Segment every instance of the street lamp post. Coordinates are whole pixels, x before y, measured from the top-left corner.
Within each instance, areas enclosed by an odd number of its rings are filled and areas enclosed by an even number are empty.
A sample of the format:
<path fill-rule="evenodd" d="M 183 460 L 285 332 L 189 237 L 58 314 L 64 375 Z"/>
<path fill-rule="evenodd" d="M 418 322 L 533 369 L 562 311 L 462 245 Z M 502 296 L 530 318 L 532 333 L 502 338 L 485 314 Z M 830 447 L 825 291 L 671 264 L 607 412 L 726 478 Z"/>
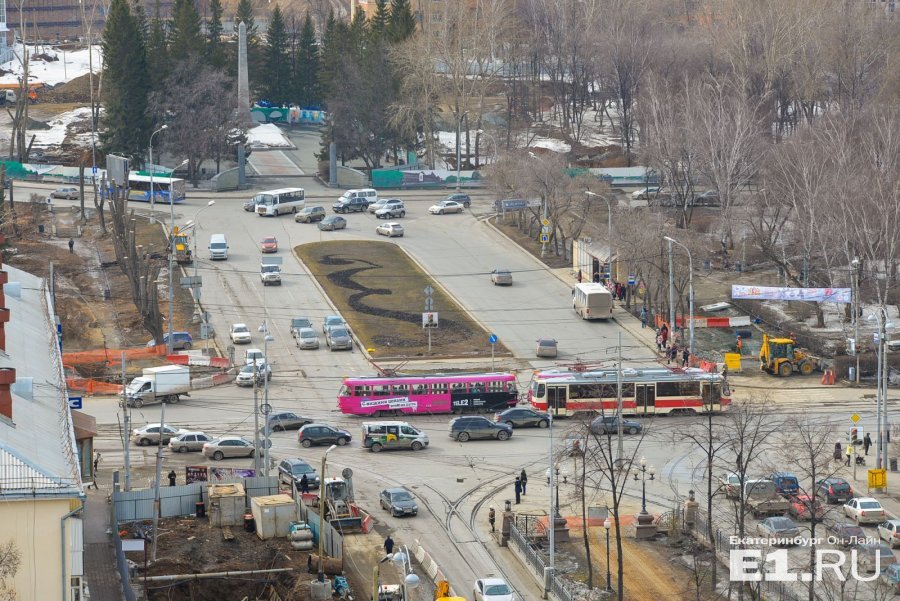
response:
<path fill-rule="evenodd" d="M 610 549 L 610 536 L 611 520 L 607 517 L 603 524 L 606 534 L 606 563 L 607 567 L 606 588 L 606 592 L 612 592 L 611 581 Z"/>
<path fill-rule="evenodd" d="M 324 572 L 324 544 L 325 504 L 326 482 L 326 462 L 328 454 L 335 449 L 338 445 L 331 445 L 325 453 L 322 458 L 319 495 L 319 540 L 318 551 L 319 555 L 317 579 L 319 583 L 325 583 Z"/>
<path fill-rule="evenodd" d="M 468 110 L 462 113 L 457 115 L 456 157 L 457 171 L 456 183 L 455 192 L 460 192 L 461 162 L 461 125 L 462 119 L 468 114 Z"/>
<path fill-rule="evenodd" d="M 206 206 L 200 208 L 195 214 L 192 220 L 188 221 L 185 225 L 184 230 L 193 229 L 193 251 L 192 260 L 194 268 L 194 277 L 198 279 L 198 263 L 197 265 L 198 251 L 197 241 L 198 235 L 198 218 L 200 213 L 208 207 L 215 205 L 215 200 L 210 200 Z M 202 288 L 197 287 L 193 288 L 197 314 L 201 321 L 203 314 L 200 308 L 200 300 Z M 206 341 L 206 347 L 208 352 L 208 346 L 209 332 L 207 332 Z"/>
<path fill-rule="evenodd" d="M 269 379 L 270 367 L 268 363 L 268 352 L 267 354 L 268 343 L 274 339 L 269 332 L 266 317 L 263 323 L 257 330 L 264 334 L 264 362 L 262 366 L 264 382 L 264 404 L 268 409 L 268 401 Z M 268 417 L 266 417 L 264 425 L 263 462 L 262 470 L 264 475 L 268 477 L 269 473 L 269 439 L 270 433 Z M 258 450 L 258 429 L 257 431 L 257 452 Z"/>
<path fill-rule="evenodd" d="M 589 190 L 585 190 L 585 194 L 591 196 L 600 198 L 606 202 L 608 209 L 608 239 L 607 239 L 609 254 L 609 261 L 610 277 L 612 277 L 613 246 L 612 212 L 610 199 L 605 196 L 600 195 Z"/>
<path fill-rule="evenodd" d="M 168 129 L 168 124 L 164 124 L 153 132 L 150 137 L 149 142 L 150 181 L 149 183 L 151 218 L 151 220 L 154 212 L 155 203 L 153 185 L 154 170 L 153 167 L 153 137 L 162 131 Z M 126 186 L 127 182 L 125 182 Z"/>
<path fill-rule="evenodd" d="M 404 544 L 403 551 L 399 551 L 392 556 L 392 561 L 399 566 L 405 575 L 403 585 L 403 601 L 410 601 L 408 591 L 417 588 L 420 582 L 419 578 L 412 570 L 410 555 L 407 547 Z"/>
<path fill-rule="evenodd" d="M 878 321 L 878 337 L 876 351 L 877 368 L 876 373 L 876 401 L 877 405 L 876 418 L 877 425 L 876 430 L 877 435 L 876 442 L 876 466 L 879 470 L 886 466 L 887 460 L 887 438 L 888 434 L 887 401 L 888 368 L 886 359 L 887 349 L 886 338 L 888 329 L 893 328 L 894 324 L 888 322 L 886 308 L 883 306 L 878 308 L 878 313 L 869 316 L 868 321 Z"/>
<path fill-rule="evenodd" d="M 553 464 L 553 433 L 554 411 L 555 407 L 551 408 L 548 402 L 548 429 L 549 433 L 548 454 L 548 473 L 549 499 L 550 509 L 548 517 L 549 559 L 549 566 L 545 573 L 545 590 L 549 591 L 549 583 L 555 569 L 555 525 L 556 511 L 554 507 L 554 487 Z"/>
<path fill-rule="evenodd" d="M 647 467 L 647 461 L 645 457 L 642 457 L 639 462 L 640 466 L 636 472 L 634 472 L 634 480 L 636 481 L 640 480 L 642 483 L 642 504 L 641 515 L 647 516 L 648 514 L 646 507 L 646 482 L 648 479 L 652 481 L 655 479 L 655 469 L 653 466 Z M 638 472 L 640 472 L 640 477 L 638 476 Z"/>
<path fill-rule="evenodd" d="M 690 355 L 693 356 L 694 352 L 694 295 L 693 278 L 692 255 L 687 246 L 668 236 L 663 238 L 671 244 L 673 243 L 683 248 L 687 253 L 689 261 L 689 349 Z"/>
<path fill-rule="evenodd" d="M 170 210 L 169 241 L 168 264 L 168 294 L 169 298 L 168 319 L 168 324 L 167 355 L 173 354 L 174 296 L 174 256 L 175 252 L 174 243 L 174 199 L 170 188 L 169 200 Z M 176 169 L 185 164 L 188 160 L 184 160 Z M 152 183 L 151 185 L 151 201 L 152 199 Z M 159 129 L 166 129 L 166 125 Z M 151 164 L 151 175 L 152 173 L 152 162 Z"/>
<path fill-rule="evenodd" d="M 856 363 L 855 380 L 858 385 L 860 382 L 860 352 L 859 323 L 860 305 L 858 295 L 858 284 L 859 260 L 855 258 L 851 261 L 852 275 L 852 301 L 851 305 L 853 313 L 852 320 L 854 327 L 854 353 L 856 356 Z"/>

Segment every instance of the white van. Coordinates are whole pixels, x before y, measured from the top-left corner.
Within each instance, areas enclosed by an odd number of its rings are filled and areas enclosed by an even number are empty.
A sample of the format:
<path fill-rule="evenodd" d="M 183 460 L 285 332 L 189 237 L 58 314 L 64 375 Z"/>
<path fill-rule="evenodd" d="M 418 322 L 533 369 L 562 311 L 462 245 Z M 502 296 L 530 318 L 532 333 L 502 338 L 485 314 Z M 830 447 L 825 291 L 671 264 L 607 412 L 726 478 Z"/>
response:
<path fill-rule="evenodd" d="M 374 189 L 369 188 L 367 189 L 352 189 L 345 191 L 343 195 L 339 198 L 339 202 L 359 198 L 364 198 L 369 205 L 375 203 L 378 199 L 378 192 Z"/>
<path fill-rule="evenodd" d="M 255 207 L 255 212 L 260 216 L 277 216 L 286 213 L 296 213 L 305 207 L 305 191 L 301 188 L 286 188 L 262 192 L 256 195 L 253 200 Z"/>
<path fill-rule="evenodd" d="M 373 452 L 378 452 L 382 450 L 405 449 L 416 451 L 423 449 L 429 445 L 428 435 L 405 422 L 395 421 L 382 421 L 378 422 L 367 422 L 362 425 L 362 446 Z"/>
<path fill-rule="evenodd" d="M 581 283 L 576 285 L 573 291 L 573 307 L 576 313 L 584 319 L 589 320 L 598 319 L 605 320 L 612 317 L 613 303 L 612 294 L 604 285 L 597 283 Z"/>
<path fill-rule="evenodd" d="M 228 247 L 227 240 L 224 234 L 213 234 L 210 239 L 209 247 L 208 247 L 210 255 L 209 254 L 211 260 L 227 260 L 228 256 Z"/>

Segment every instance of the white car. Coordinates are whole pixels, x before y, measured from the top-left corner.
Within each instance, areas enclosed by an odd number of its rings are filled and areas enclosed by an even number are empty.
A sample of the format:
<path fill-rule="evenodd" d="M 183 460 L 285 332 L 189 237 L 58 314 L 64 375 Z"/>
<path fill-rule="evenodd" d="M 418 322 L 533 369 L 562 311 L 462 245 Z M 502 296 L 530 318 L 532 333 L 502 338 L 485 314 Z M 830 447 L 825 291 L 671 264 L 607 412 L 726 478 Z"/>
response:
<path fill-rule="evenodd" d="M 892 519 L 879 524 L 877 529 L 880 538 L 884 540 L 893 548 L 900 545 L 900 520 Z"/>
<path fill-rule="evenodd" d="M 886 518 L 884 509 L 878 500 L 870 497 L 859 497 L 857 498 L 851 498 L 843 507 L 845 516 L 853 519 L 857 525 L 866 524 L 877 524 L 883 522 Z"/>
<path fill-rule="evenodd" d="M 404 230 L 401 224 L 394 222 L 389 222 L 378 226 L 376 229 L 376 233 L 390 237 L 404 237 Z"/>
<path fill-rule="evenodd" d="M 513 591 L 506 581 L 500 578 L 485 578 L 476 581 L 473 591 L 473 595 L 474 601 L 513 601 L 514 595 Z"/>
<path fill-rule="evenodd" d="M 255 361 L 257 364 L 261 364 L 265 362 L 265 355 L 261 349 L 251 348 L 245 352 L 245 365 L 252 365 Z"/>
<path fill-rule="evenodd" d="M 243 366 L 235 379 L 235 385 L 243 387 L 252 387 L 254 384 L 254 370 L 256 373 L 256 380 L 258 385 L 262 386 L 264 383 L 264 373 L 266 379 L 271 380 L 272 374 L 271 367 L 264 362 L 260 362 L 255 366 L 255 370 L 253 364 Z"/>
<path fill-rule="evenodd" d="M 231 339 L 234 344 L 249 344 L 251 341 L 251 333 L 246 324 L 240 323 L 232 324 L 230 331 L 230 335 Z"/>
<path fill-rule="evenodd" d="M 636 191 L 631 194 L 632 198 L 637 199 L 649 199 L 651 195 L 654 195 L 660 192 L 660 186 L 652 186 L 643 188 Z"/>
<path fill-rule="evenodd" d="M 455 201 L 443 200 L 429 207 L 429 213 L 434 214 L 442 215 L 446 213 L 461 213 L 465 209 L 463 204 Z"/>

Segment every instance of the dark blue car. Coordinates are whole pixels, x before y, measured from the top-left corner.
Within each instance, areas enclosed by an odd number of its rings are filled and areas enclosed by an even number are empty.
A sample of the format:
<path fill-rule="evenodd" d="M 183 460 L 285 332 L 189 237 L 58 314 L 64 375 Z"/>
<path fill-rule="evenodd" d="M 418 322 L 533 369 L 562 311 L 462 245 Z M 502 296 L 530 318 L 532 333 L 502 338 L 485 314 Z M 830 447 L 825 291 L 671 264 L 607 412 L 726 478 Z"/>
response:
<path fill-rule="evenodd" d="M 780 494 L 786 497 L 794 496 L 800 492 L 800 488 L 798 479 L 794 474 L 786 472 L 774 472 L 770 478 L 775 484 L 776 491 Z"/>

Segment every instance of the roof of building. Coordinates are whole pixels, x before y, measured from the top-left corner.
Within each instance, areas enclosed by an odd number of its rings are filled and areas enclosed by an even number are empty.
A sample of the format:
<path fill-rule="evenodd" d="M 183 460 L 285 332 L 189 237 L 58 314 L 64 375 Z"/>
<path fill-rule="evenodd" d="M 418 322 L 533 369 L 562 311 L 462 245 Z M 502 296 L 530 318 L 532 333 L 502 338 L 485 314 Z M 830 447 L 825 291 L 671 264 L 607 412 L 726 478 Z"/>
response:
<path fill-rule="evenodd" d="M 6 308 L 10 309 L 10 321 L 5 325 L 6 351 L 0 351 L 0 367 L 16 368 L 16 383 L 12 385 L 12 421 L 0 417 L 0 499 L 19 496 L 38 497 L 70 497 L 83 495 L 73 421 L 69 408 L 60 352 L 54 324 L 49 317 L 50 296 L 44 280 L 26 272 L 4 265 L 10 283 L 4 285 Z"/>

